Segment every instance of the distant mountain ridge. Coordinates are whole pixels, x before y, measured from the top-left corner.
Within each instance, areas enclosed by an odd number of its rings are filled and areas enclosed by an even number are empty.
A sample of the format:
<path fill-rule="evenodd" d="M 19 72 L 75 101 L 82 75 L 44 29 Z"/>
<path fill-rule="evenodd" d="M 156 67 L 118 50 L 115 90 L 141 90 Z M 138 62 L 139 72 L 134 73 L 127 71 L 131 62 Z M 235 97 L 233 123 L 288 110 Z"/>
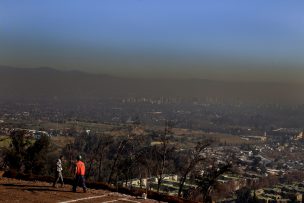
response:
<path fill-rule="evenodd" d="M 0 66 L 0 98 L 7 99 L 51 98 L 56 97 L 67 99 L 95 99 L 109 97 L 127 97 L 131 96 L 138 97 L 158 97 L 163 96 L 191 98 L 199 98 L 214 97 L 224 99 L 234 99 L 257 100 L 273 102 L 303 102 L 302 89 L 301 85 L 279 83 L 243 82 L 236 82 L 214 81 L 202 79 L 151 79 L 129 78 L 122 78 L 106 75 L 95 74 L 78 71 L 63 71 L 47 67 L 35 68 L 20 68 L 4 66 Z"/>

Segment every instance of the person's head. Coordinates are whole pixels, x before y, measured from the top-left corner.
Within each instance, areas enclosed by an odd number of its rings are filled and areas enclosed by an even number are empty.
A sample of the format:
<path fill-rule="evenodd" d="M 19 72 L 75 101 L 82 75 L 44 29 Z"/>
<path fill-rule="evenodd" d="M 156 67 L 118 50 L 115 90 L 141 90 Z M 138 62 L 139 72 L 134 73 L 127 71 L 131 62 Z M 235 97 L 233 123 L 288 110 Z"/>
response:
<path fill-rule="evenodd" d="M 76 159 L 78 161 L 80 161 L 82 159 L 81 155 L 78 155 Z"/>
<path fill-rule="evenodd" d="M 61 161 L 63 159 L 63 155 L 60 155 L 59 159 L 60 157 Z"/>

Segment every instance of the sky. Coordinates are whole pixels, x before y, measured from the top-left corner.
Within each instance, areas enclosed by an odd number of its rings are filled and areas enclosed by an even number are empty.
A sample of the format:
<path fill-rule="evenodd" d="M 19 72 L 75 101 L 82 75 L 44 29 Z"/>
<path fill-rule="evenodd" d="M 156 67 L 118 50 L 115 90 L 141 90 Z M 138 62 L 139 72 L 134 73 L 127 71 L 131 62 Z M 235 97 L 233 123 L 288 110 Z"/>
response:
<path fill-rule="evenodd" d="M 240 77 L 248 79 L 277 80 L 301 80 L 304 67 L 304 1 L 298 0 L 257 0 L 253 1 L 235 0 L 224 1 L 200 0 L 55 0 L 48 1 L 36 0 L 21 1 L 17 0 L 0 0 L 0 65 L 23 67 L 40 67 L 45 66 L 52 67 L 62 70 L 78 70 L 96 73 L 136 77 L 187 77 L 219 79 L 233 79 Z"/>

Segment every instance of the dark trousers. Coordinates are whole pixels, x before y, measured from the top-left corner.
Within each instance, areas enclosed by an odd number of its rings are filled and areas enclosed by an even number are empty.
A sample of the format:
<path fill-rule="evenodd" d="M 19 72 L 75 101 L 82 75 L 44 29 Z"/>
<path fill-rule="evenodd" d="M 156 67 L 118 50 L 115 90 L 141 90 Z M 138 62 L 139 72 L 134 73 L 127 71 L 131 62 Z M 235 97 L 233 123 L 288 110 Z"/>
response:
<path fill-rule="evenodd" d="M 60 172 L 56 171 L 55 179 L 53 183 L 53 186 L 56 186 L 59 180 L 60 180 L 62 187 L 64 185 L 62 173 L 60 170 Z"/>
<path fill-rule="evenodd" d="M 76 190 L 77 186 L 81 186 L 82 187 L 84 192 L 86 191 L 85 178 L 84 176 L 80 175 L 76 175 L 73 186 L 73 191 L 76 192 Z"/>

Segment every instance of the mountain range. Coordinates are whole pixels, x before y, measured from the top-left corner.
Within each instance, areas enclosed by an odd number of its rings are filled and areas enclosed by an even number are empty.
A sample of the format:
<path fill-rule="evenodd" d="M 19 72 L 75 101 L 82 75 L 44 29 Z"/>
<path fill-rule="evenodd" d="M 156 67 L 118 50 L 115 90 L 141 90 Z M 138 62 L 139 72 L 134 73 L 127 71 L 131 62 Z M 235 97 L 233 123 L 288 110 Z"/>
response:
<path fill-rule="evenodd" d="M 89 73 L 78 71 L 63 71 L 48 67 L 32 68 L 20 68 L 4 66 L 0 66 L 0 98 L 11 100 L 45 98 L 57 98 L 78 100 L 89 99 L 98 99 L 112 97 L 169 97 L 194 98 L 202 98 L 212 97 L 226 100 L 238 100 L 284 103 L 288 102 L 297 103 L 303 103 L 304 99 L 302 92 L 303 85 L 299 84 L 282 83 L 274 82 L 218 81 L 202 79 L 151 79 L 118 77 L 107 75 Z"/>

